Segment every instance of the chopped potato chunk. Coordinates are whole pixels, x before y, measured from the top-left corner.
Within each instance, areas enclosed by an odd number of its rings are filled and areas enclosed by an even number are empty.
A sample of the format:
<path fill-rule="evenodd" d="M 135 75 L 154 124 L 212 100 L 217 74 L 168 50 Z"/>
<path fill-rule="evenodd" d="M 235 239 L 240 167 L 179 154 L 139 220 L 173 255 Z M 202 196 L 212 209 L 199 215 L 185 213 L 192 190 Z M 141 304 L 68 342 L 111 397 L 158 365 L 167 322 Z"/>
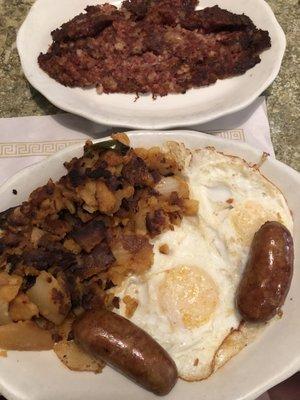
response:
<path fill-rule="evenodd" d="M 5 272 L 0 272 L 0 325 L 4 325 L 11 322 L 11 318 L 9 314 L 9 304 L 17 295 L 22 283 L 22 277 L 15 275 L 10 275 Z"/>
<path fill-rule="evenodd" d="M 29 299 L 38 307 L 40 314 L 50 321 L 58 325 L 64 320 L 70 309 L 71 305 L 70 298 L 68 294 L 59 284 L 57 280 L 49 273 L 43 270 L 37 278 L 35 284 L 27 292 Z"/>
<path fill-rule="evenodd" d="M 52 337 L 50 332 L 42 329 L 37 326 L 33 321 L 26 321 L 22 322 L 10 323 L 0 327 L 0 348 L 7 350 L 23 350 L 32 351 L 49 350 L 53 348 L 53 342 Z"/>

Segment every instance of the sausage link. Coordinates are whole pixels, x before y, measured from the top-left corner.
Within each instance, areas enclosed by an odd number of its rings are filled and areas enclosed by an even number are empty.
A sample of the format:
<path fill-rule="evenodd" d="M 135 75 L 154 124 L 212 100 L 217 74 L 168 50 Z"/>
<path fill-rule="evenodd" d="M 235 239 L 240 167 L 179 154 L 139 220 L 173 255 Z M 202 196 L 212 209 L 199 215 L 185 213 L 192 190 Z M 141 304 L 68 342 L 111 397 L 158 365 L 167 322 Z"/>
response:
<path fill-rule="evenodd" d="M 293 261 L 294 257 L 293 244 L 293 239 L 288 229 L 278 222 L 271 221 L 264 224 L 255 234 L 251 245 L 249 257 L 237 293 L 237 307 L 243 318 L 248 321 L 259 322 L 265 322 L 272 318 L 280 309 L 284 302 L 290 287 L 293 271 Z"/>
<path fill-rule="evenodd" d="M 75 321 L 73 328 L 75 342 L 87 352 L 96 358 L 100 358 L 118 369 L 126 375 L 148 390 L 158 395 L 165 395 L 172 389 L 176 382 L 178 374 L 176 366 L 174 362 L 167 353 L 151 336 L 128 320 L 110 311 L 104 310 L 92 310 L 86 312 Z"/>

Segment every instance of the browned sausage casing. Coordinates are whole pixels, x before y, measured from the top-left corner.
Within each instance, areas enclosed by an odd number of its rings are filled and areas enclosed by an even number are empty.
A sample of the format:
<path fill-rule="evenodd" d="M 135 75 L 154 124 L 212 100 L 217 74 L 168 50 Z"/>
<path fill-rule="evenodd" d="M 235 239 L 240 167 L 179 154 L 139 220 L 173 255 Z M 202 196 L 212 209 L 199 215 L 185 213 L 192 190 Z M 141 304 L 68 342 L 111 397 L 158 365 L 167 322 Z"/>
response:
<path fill-rule="evenodd" d="M 158 395 L 165 395 L 172 389 L 176 382 L 178 374 L 176 366 L 174 362 L 167 353 L 151 336 L 128 320 L 110 311 L 104 310 L 92 310 L 86 312 L 76 320 L 73 326 L 74 336 L 76 343 L 96 358 L 99 358 L 114 366 L 142 386 Z"/>
<path fill-rule="evenodd" d="M 237 306 L 242 316 L 246 320 L 256 322 L 265 322 L 275 315 L 283 304 L 290 287 L 293 271 L 293 261 L 294 257 L 293 244 L 293 239 L 288 229 L 278 222 L 266 222 L 255 234 L 251 245 L 249 257 L 246 266 L 245 271 L 239 286 L 237 294 Z"/>

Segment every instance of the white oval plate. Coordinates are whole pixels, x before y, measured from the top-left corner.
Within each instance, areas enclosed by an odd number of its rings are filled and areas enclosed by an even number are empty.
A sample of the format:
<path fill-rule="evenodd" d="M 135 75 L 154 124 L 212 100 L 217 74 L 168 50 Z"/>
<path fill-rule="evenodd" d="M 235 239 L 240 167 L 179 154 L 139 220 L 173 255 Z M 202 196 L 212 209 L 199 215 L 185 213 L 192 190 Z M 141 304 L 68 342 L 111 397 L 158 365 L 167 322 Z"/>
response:
<path fill-rule="evenodd" d="M 245 349 L 207 380 L 201 382 L 189 383 L 180 380 L 170 394 L 164 398 L 168 400 L 252 400 L 271 387 L 290 376 L 300 369 L 300 321 L 299 317 L 300 301 L 300 174 L 276 160 L 270 159 L 263 164 L 262 172 L 282 190 L 294 215 L 295 258 L 295 271 L 290 291 L 285 305 L 282 319 L 272 323 L 256 341 Z M 139 387 L 107 366 L 101 375 L 82 372 L 72 372 L 62 365 L 53 352 L 9 352 L 8 358 L 0 358 L 0 392 L 10 400 L 98 400 L 148 400 L 158 398 Z M 33 189 L 45 183 L 49 177 L 57 179 L 65 173 L 62 163 L 82 154 L 82 145 L 75 145 L 19 172 L 0 187 L 0 210 L 4 210 L 25 200 Z M 258 162 L 261 156 L 260 152 L 247 145 L 191 131 L 143 132 L 134 131 L 129 133 L 132 145 L 149 147 L 155 144 L 160 144 L 168 140 L 176 140 L 184 143 L 191 148 L 211 146 L 228 154 L 240 156 L 250 162 Z M 18 195 L 12 195 L 12 189 L 17 189 Z"/>
<path fill-rule="evenodd" d="M 95 89 L 67 88 L 52 79 L 38 66 L 37 59 L 40 52 L 46 52 L 51 41 L 50 32 L 82 11 L 88 5 L 110 2 L 119 6 L 120 1 L 98 0 L 37 0 L 32 7 L 17 36 L 17 46 L 24 72 L 29 82 L 51 102 L 59 108 L 87 118 L 95 122 L 111 125 L 144 129 L 161 129 L 203 123 L 244 108 L 250 104 L 273 82 L 279 71 L 286 43 L 284 34 L 268 4 L 263 0 L 201 0 L 201 8 L 218 4 L 221 7 L 240 14 L 244 13 L 250 17 L 259 28 L 269 31 L 272 42 L 272 47 L 261 55 L 262 63 L 247 71 L 244 75 L 219 81 L 215 84 L 207 87 L 192 89 L 183 94 L 174 94 L 158 98 L 154 101 L 151 95 L 140 96 L 139 100 L 134 102 L 135 96 L 128 94 L 106 94 L 98 95 Z"/>

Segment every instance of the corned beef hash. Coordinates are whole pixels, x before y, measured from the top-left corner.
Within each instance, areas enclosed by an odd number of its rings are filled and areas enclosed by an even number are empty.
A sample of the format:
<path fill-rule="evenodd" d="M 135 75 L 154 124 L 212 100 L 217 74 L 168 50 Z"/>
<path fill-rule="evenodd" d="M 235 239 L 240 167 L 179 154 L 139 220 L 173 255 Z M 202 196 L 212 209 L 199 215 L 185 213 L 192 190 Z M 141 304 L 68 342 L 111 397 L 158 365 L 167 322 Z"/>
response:
<path fill-rule="evenodd" d="M 47 52 L 38 56 L 39 66 L 51 77 L 65 86 L 87 88 L 96 87 L 98 93 L 150 93 L 154 96 L 164 96 L 170 93 L 184 93 L 189 89 L 213 84 L 218 80 L 243 74 L 261 61 L 260 54 L 272 45 L 268 32 L 257 28 L 249 17 L 232 13 L 217 6 L 196 10 L 198 0 L 124 0 L 120 8 L 107 3 L 102 5 L 88 6 L 85 11 L 51 33 L 53 41 Z"/>

